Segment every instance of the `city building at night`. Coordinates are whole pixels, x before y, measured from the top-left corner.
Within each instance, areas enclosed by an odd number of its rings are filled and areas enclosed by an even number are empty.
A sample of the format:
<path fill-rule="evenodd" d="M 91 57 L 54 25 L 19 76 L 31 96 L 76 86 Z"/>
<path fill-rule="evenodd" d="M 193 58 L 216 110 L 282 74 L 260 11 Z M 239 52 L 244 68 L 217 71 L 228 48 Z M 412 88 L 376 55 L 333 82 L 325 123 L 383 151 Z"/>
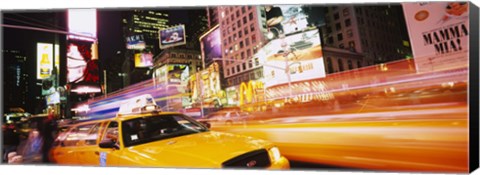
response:
<path fill-rule="evenodd" d="M 76 8 L 55 10 L 13 10 L 1 13 L 2 47 L 0 51 L 3 89 L 2 122 L 2 164 L 37 164 L 112 167 L 124 166 L 135 167 L 187 168 L 291 170 L 309 169 L 322 171 L 327 169 L 378 171 L 469 173 L 478 168 L 478 131 L 471 128 L 478 128 L 478 68 L 478 26 L 479 9 L 472 2 L 415 2 L 364 4 L 268 4 L 133 8 L 117 9 Z"/>
<path fill-rule="evenodd" d="M 52 76 L 54 63 L 57 71 L 54 77 L 50 77 L 56 79 L 56 86 L 64 86 L 66 83 L 66 51 L 65 43 L 66 39 L 65 35 L 59 34 L 52 31 L 66 29 L 65 25 L 66 17 L 65 11 L 57 11 L 46 13 L 33 12 L 15 13 L 4 13 L 2 18 L 4 24 L 20 26 L 43 28 L 51 31 L 21 30 L 8 27 L 3 28 L 4 48 L 2 48 L 2 54 L 4 62 L 4 82 L 5 88 L 4 95 L 9 103 L 5 103 L 4 107 L 11 106 L 22 107 L 25 111 L 34 114 L 43 113 L 47 107 L 47 98 L 45 94 L 42 94 L 42 86 L 45 78 Z M 39 50 L 39 44 L 49 45 L 44 52 Z M 46 53 L 48 59 L 47 64 L 43 64 L 41 60 L 44 56 Z M 56 60 L 53 61 L 54 56 Z"/>
<path fill-rule="evenodd" d="M 364 60 L 364 55 L 359 53 L 348 51 L 346 50 L 333 47 L 323 47 L 324 55 L 324 61 L 326 73 L 329 74 L 337 72 L 341 72 L 349 70 L 357 69 L 362 67 L 362 65 L 365 65 Z"/>
<path fill-rule="evenodd" d="M 212 7 L 208 7 L 206 8 L 207 12 L 207 16 L 208 28 L 212 28 L 216 25 L 219 24 L 219 18 L 218 14 L 219 15 L 218 11 L 219 7 L 218 6 L 214 6 Z"/>
<path fill-rule="evenodd" d="M 169 24 L 169 16 L 168 11 L 162 10 L 135 9 L 135 10 L 123 12 L 122 16 L 123 30 L 123 36 L 125 40 L 127 51 L 124 55 L 125 59 L 122 65 L 122 71 L 121 73 L 123 81 L 123 85 L 127 86 L 147 79 L 152 76 L 148 74 L 148 67 L 137 67 L 135 64 L 136 55 L 139 54 L 150 53 L 154 55 L 158 54 L 162 51 L 159 47 L 159 30 L 168 28 Z"/>
<path fill-rule="evenodd" d="M 146 43 L 144 48 L 157 55 L 160 51 L 158 45 L 158 32 L 160 29 L 164 29 L 168 27 L 169 23 L 169 14 L 165 11 L 143 10 L 135 10 L 131 11 L 124 12 L 122 21 L 124 25 L 123 28 L 124 38 L 135 36 L 143 37 Z"/>
<path fill-rule="evenodd" d="M 365 60 L 358 65 L 358 63 L 351 63 L 356 67 L 361 67 L 405 58 L 411 54 L 407 31 L 403 17 L 402 7 L 399 5 L 379 5 L 375 6 L 357 5 L 340 5 L 338 6 L 331 6 L 325 7 L 325 25 L 321 26 L 322 34 L 322 40 L 325 46 L 343 49 L 356 53 L 360 53 L 365 55 Z M 342 61 L 344 65 L 341 67 L 348 67 L 347 61 Z M 332 59 L 332 62 L 339 62 L 338 59 Z M 334 70 L 341 71 L 340 66 Z"/>
<path fill-rule="evenodd" d="M 2 54 L 4 61 L 3 69 L 4 71 L 4 102 L 9 102 L 5 104 L 5 109 L 19 107 L 23 109 L 30 109 L 29 103 L 25 103 L 30 99 L 27 98 L 29 93 L 28 88 L 28 79 L 29 75 L 26 69 L 27 63 L 27 57 L 18 50 L 2 50 Z"/>
<path fill-rule="evenodd" d="M 200 52 L 196 50 L 182 49 L 178 49 L 172 48 L 174 49 L 166 49 L 164 50 L 159 54 L 154 57 L 154 69 L 156 69 L 164 65 L 171 64 L 177 64 L 188 65 L 190 68 L 190 74 L 194 74 L 197 70 L 201 70 L 202 68 L 202 62 Z"/>
<path fill-rule="evenodd" d="M 224 77 L 229 81 L 229 79 L 233 79 L 240 74 L 257 68 L 261 66 L 260 64 L 249 64 L 253 58 L 253 57 L 266 41 L 265 35 L 267 31 L 265 24 L 266 22 L 264 9 L 260 6 L 220 6 L 218 10 L 222 45 L 222 52 Z"/>
<path fill-rule="evenodd" d="M 200 48 L 199 37 L 209 29 L 208 22 L 207 11 L 204 11 L 206 10 L 202 8 L 200 9 L 193 9 L 187 12 L 189 23 L 185 28 L 186 36 L 186 43 L 185 48 L 189 49 L 200 50 Z"/>
<path fill-rule="evenodd" d="M 238 91 L 242 83 L 247 84 L 251 81 L 256 81 L 263 77 L 262 74 L 262 65 L 253 57 L 267 40 L 265 36 L 267 29 L 265 25 L 266 21 L 265 11 L 262 6 L 221 6 L 216 8 L 217 14 L 210 18 L 211 23 L 215 23 L 217 18 L 220 25 L 221 39 L 221 53 L 223 59 L 221 63 L 224 77 L 225 77 L 224 89 L 226 89 L 227 99 L 227 105 L 238 105 L 238 100 L 242 93 Z"/>

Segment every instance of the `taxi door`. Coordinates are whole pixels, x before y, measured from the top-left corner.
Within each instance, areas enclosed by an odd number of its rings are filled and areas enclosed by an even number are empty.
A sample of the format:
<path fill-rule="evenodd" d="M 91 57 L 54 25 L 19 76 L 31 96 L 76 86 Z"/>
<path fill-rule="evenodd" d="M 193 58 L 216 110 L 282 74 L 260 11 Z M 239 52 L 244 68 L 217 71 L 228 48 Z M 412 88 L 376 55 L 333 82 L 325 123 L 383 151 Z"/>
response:
<path fill-rule="evenodd" d="M 114 166 L 118 165 L 121 159 L 122 155 L 121 144 L 120 140 L 121 141 L 119 133 L 120 132 L 119 125 L 117 121 L 112 121 L 108 123 L 106 128 L 101 137 L 99 144 L 106 143 L 113 143 L 111 144 L 115 146 L 103 148 L 102 149 L 99 145 L 98 150 L 98 164 L 96 165 L 103 166 Z M 97 154 L 97 152 L 94 153 Z"/>
<path fill-rule="evenodd" d="M 80 147 L 79 148 L 78 153 L 78 157 L 81 162 L 82 165 L 89 165 L 98 166 L 100 162 L 100 156 L 99 151 L 100 149 L 98 144 L 99 144 L 100 137 L 99 136 L 101 132 L 105 129 L 105 122 L 101 123 L 97 123 L 93 126 L 92 127 L 88 133 L 84 138 L 82 142 L 82 146 Z"/>
<path fill-rule="evenodd" d="M 57 164 L 70 165 L 79 165 L 80 163 L 81 162 L 77 162 L 77 154 L 76 150 L 80 140 L 79 138 L 78 129 L 77 127 L 73 127 L 67 133 L 67 134 L 54 143 L 54 146 L 51 151 L 51 155 L 53 159 Z"/>

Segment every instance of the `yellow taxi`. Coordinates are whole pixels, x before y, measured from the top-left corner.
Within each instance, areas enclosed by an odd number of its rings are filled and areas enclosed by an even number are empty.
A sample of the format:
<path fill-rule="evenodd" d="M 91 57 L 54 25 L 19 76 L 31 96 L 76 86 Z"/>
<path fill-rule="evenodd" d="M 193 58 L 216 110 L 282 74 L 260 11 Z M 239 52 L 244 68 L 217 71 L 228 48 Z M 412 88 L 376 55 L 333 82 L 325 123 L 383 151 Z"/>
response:
<path fill-rule="evenodd" d="M 66 165 L 122 166 L 157 167 L 209 168 L 243 168 L 286 169 L 290 167 L 289 162 L 272 143 L 262 140 L 234 134 L 211 131 L 207 127 L 191 118 L 180 113 L 168 112 L 159 112 L 154 100 L 149 94 L 131 99 L 120 106 L 119 112 L 115 118 L 80 123 L 71 126 L 67 132 L 57 138 L 50 153 L 50 158 L 54 163 Z"/>

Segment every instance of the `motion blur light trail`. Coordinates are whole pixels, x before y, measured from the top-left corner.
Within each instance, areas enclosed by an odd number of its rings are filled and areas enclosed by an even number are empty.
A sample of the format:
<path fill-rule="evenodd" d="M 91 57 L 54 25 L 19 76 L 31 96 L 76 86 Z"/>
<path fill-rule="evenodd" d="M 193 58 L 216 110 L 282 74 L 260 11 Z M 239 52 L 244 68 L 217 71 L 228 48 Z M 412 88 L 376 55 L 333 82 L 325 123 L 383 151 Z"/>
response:
<path fill-rule="evenodd" d="M 267 121 L 263 124 L 258 124 L 231 126 L 218 126 L 211 129 L 231 132 L 265 139 L 275 142 L 286 157 L 292 160 L 348 167 L 381 170 L 406 171 L 430 171 L 453 172 L 468 172 L 468 129 L 467 110 L 466 106 L 457 105 L 441 109 L 425 109 L 413 111 L 403 111 L 389 112 L 387 116 L 376 113 L 364 113 L 360 115 L 369 116 L 378 116 L 374 118 L 370 117 L 352 120 L 347 115 L 343 116 L 344 120 L 339 121 L 340 116 L 332 115 L 303 117 L 303 122 L 297 118 L 284 118 L 276 121 Z M 416 117 L 408 117 L 412 113 L 417 113 Z M 319 118 L 323 121 L 314 121 Z M 289 119 L 294 122 L 288 123 Z"/>

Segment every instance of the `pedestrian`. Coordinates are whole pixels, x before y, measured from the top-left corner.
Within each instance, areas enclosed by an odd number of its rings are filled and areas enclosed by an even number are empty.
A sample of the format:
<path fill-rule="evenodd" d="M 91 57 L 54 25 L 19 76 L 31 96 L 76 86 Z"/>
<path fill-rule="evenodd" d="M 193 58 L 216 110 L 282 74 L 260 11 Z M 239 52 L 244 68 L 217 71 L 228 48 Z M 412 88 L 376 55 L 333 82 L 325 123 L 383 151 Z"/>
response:
<path fill-rule="evenodd" d="M 3 135 L 3 149 L 2 160 L 5 164 L 8 160 L 8 159 L 7 155 L 11 152 L 16 152 L 17 150 L 17 146 L 18 146 L 20 142 L 19 135 L 16 131 L 15 125 L 14 125 L 12 121 L 8 121 L 4 128 Z"/>
<path fill-rule="evenodd" d="M 43 139 L 42 150 L 42 162 L 45 163 L 49 163 L 49 157 L 48 157 L 51 146 L 53 144 L 54 138 L 55 124 L 54 110 L 51 110 L 48 115 L 47 118 L 44 119 L 41 125 L 41 134 Z"/>

